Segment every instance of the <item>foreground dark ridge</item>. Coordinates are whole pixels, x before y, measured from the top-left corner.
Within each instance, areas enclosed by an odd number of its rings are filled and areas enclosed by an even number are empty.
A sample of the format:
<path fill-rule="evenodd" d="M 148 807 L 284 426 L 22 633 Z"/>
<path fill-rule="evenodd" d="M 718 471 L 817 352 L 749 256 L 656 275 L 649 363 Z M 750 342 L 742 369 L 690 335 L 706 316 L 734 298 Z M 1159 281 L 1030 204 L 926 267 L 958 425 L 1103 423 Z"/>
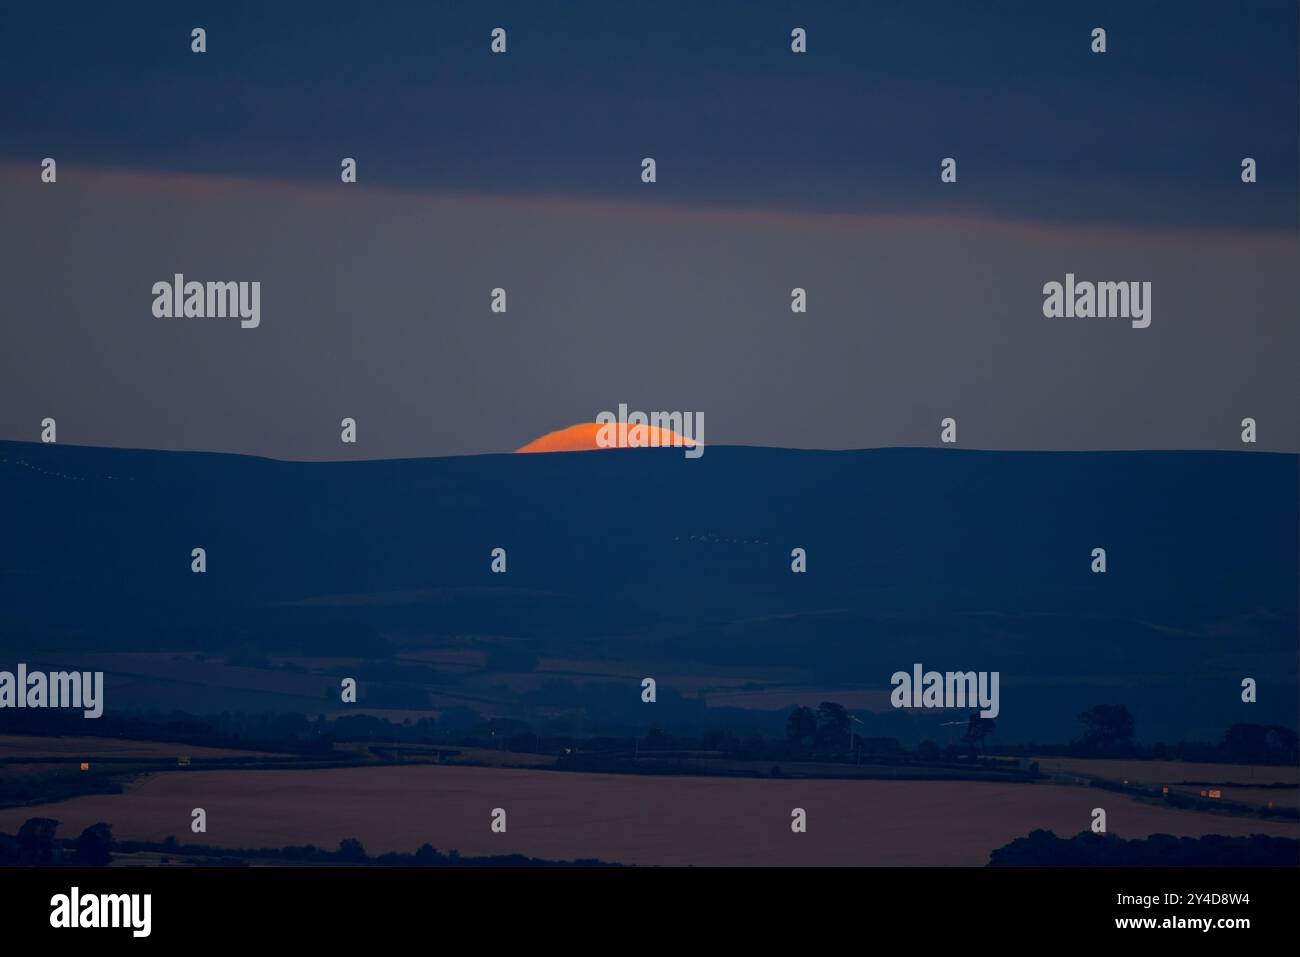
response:
<path fill-rule="evenodd" d="M 249 648 L 268 656 L 346 657 L 380 661 L 472 636 L 488 646 L 546 657 L 604 661 L 627 675 L 658 674 L 671 692 L 675 675 L 752 676 L 774 669 L 797 672 L 805 685 L 887 689 L 891 672 L 912 667 L 996 669 L 1003 673 L 1005 702 L 998 732 L 1011 740 L 1065 740 L 1074 734 L 1079 710 L 1112 699 L 1131 708 L 1146 740 L 1215 740 L 1236 721 L 1293 725 L 1297 691 L 1297 456 L 1216 452 L 1049 453 L 922 449 L 827 452 L 712 446 L 696 461 L 673 449 L 324 463 L 281 462 L 233 455 L 118 450 L 0 442 L 0 492 L 8 513 L 0 560 L 0 633 L 10 663 L 48 653 L 151 651 L 224 656 Z M 665 697 L 657 717 L 671 728 L 704 720 Z M 1245 715 L 1235 690 L 1243 674 L 1260 679 L 1259 702 Z M 1100 545 L 1109 552 L 1108 574 L 1090 574 L 1090 551 Z M 492 574 L 490 554 L 498 546 L 509 551 L 508 574 Z M 791 574 L 790 552 L 807 549 L 808 573 Z M 191 549 L 207 551 L 208 572 L 191 574 Z"/>

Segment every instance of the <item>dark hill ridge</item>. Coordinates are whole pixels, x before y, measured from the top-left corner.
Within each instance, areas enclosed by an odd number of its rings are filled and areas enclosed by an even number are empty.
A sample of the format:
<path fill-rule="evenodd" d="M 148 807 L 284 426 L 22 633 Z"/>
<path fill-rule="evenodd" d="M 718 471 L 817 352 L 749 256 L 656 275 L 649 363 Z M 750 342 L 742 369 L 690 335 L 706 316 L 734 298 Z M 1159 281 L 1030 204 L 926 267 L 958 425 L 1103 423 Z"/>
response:
<path fill-rule="evenodd" d="M 1132 708 L 1196 710 L 1196 726 L 1223 721 L 1242 673 L 1261 680 L 1261 701 L 1244 720 L 1294 722 L 1297 671 L 1298 475 L 1296 455 L 1208 452 L 1041 453 L 922 449 L 828 452 L 712 446 L 696 461 L 674 449 L 301 464 L 218 454 L 120 450 L 0 442 L 0 487 L 5 515 L 0 560 L 1 644 L 12 648 L 222 650 L 251 644 L 269 653 L 387 655 L 393 638 L 435 646 L 447 635 L 504 635 L 547 654 L 617 658 L 660 670 L 793 668 L 814 681 L 883 689 L 890 673 L 917 661 L 938 669 L 1002 670 L 1004 695 L 1047 704 L 1119 687 Z M 490 551 L 508 549 L 509 574 L 490 574 Z M 808 574 L 790 573 L 790 549 L 808 549 Z M 1090 574 L 1090 551 L 1107 548 L 1108 574 Z M 207 548 L 208 574 L 190 573 L 190 550 Z"/>

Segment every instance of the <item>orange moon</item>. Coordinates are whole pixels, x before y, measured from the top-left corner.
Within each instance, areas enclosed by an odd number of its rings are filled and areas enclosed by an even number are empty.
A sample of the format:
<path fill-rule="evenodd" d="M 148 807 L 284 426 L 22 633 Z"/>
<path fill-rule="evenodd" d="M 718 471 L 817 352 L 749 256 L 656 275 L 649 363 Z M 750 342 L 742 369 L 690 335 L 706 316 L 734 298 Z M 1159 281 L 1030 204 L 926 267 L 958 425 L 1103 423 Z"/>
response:
<path fill-rule="evenodd" d="M 597 443 L 597 435 L 604 426 L 597 422 L 577 424 L 542 435 L 516 450 L 516 453 L 540 453 L 593 451 L 609 449 L 618 446 L 603 446 Z M 642 446 L 679 447 L 696 445 L 694 441 L 685 439 L 674 431 L 646 425 L 642 427 L 645 441 Z"/>

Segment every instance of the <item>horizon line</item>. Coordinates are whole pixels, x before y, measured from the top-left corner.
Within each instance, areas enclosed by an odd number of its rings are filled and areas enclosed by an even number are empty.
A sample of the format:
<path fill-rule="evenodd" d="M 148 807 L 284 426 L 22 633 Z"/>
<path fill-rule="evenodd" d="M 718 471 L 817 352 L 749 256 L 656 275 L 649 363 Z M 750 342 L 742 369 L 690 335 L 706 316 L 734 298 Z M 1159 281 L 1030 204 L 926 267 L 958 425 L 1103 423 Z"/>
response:
<path fill-rule="evenodd" d="M 247 458 L 285 464 L 323 465 L 415 461 L 439 461 L 497 457 L 515 459 L 547 459 L 558 456 L 656 452 L 681 454 L 681 447 L 673 446 L 634 448 L 618 448 L 522 453 L 516 450 L 476 452 L 441 455 L 396 455 L 365 458 L 282 458 L 270 455 L 222 450 L 162 448 L 35 441 L 0 437 L 0 446 L 43 448 L 55 447 L 73 450 L 178 455 L 202 455 Z M 1099 448 L 1095 449 L 997 448 L 956 445 L 892 445 L 832 448 L 761 445 L 738 443 L 709 443 L 705 450 L 740 450 L 785 453 L 841 455 L 881 452 L 962 452 L 1015 455 L 1145 455 L 1149 454 L 1279 456 L 1300 459 L 1300 451 L 1223 448 Z"/>

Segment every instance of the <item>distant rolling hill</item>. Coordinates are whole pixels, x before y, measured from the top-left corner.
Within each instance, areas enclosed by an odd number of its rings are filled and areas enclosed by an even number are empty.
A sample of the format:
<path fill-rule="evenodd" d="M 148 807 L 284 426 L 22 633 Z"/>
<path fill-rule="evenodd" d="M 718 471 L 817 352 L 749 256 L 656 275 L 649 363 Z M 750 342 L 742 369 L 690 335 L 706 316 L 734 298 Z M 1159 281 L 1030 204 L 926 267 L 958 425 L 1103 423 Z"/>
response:
<path fill-rule="evenodd" d="M 514 650 L 559 658 L 620 663 L 630 674 L 734 676 L 761 683 L 776 672 L 810 688 L 887 689 L 890 674 L 917 662 L 941 670 L 1000 670 L 1003 739 L 1061 740 L 1077 732 L 1076 711 L 1103 700 L 1123 703 L 1138 716 L 1140 738 L 1216 736 L 1232 721 L 1295 723 L 1297 696 L 1298 469 L 1295 455 L 1205 452 L 1035 453 L 918 449 L 825 452 L 712 446 L 692 461 L 678 449 L 298 464 L 229 455 L 121 450 L 0 442 L 0 645 L 15 653 L 163 650 L 220 654 L 252 647 L 266 654 L 388 659 L 397 651 L 436 649 L 468 635 L 508 640 Z M 1243 706 L 1236 690 L 1246 674 L 1260 682 L 1260 703 Z M 1107 549 L 1108 573 L 1090 573 L 1092 548 Z M 206 548 L 208 573 L 191 574 L 190 551 Z M 507 548 L 508 573 L 490 572 L 490 552 Z M 790 551 L 807 549 L 808 573 L 791 573 Z"/>

